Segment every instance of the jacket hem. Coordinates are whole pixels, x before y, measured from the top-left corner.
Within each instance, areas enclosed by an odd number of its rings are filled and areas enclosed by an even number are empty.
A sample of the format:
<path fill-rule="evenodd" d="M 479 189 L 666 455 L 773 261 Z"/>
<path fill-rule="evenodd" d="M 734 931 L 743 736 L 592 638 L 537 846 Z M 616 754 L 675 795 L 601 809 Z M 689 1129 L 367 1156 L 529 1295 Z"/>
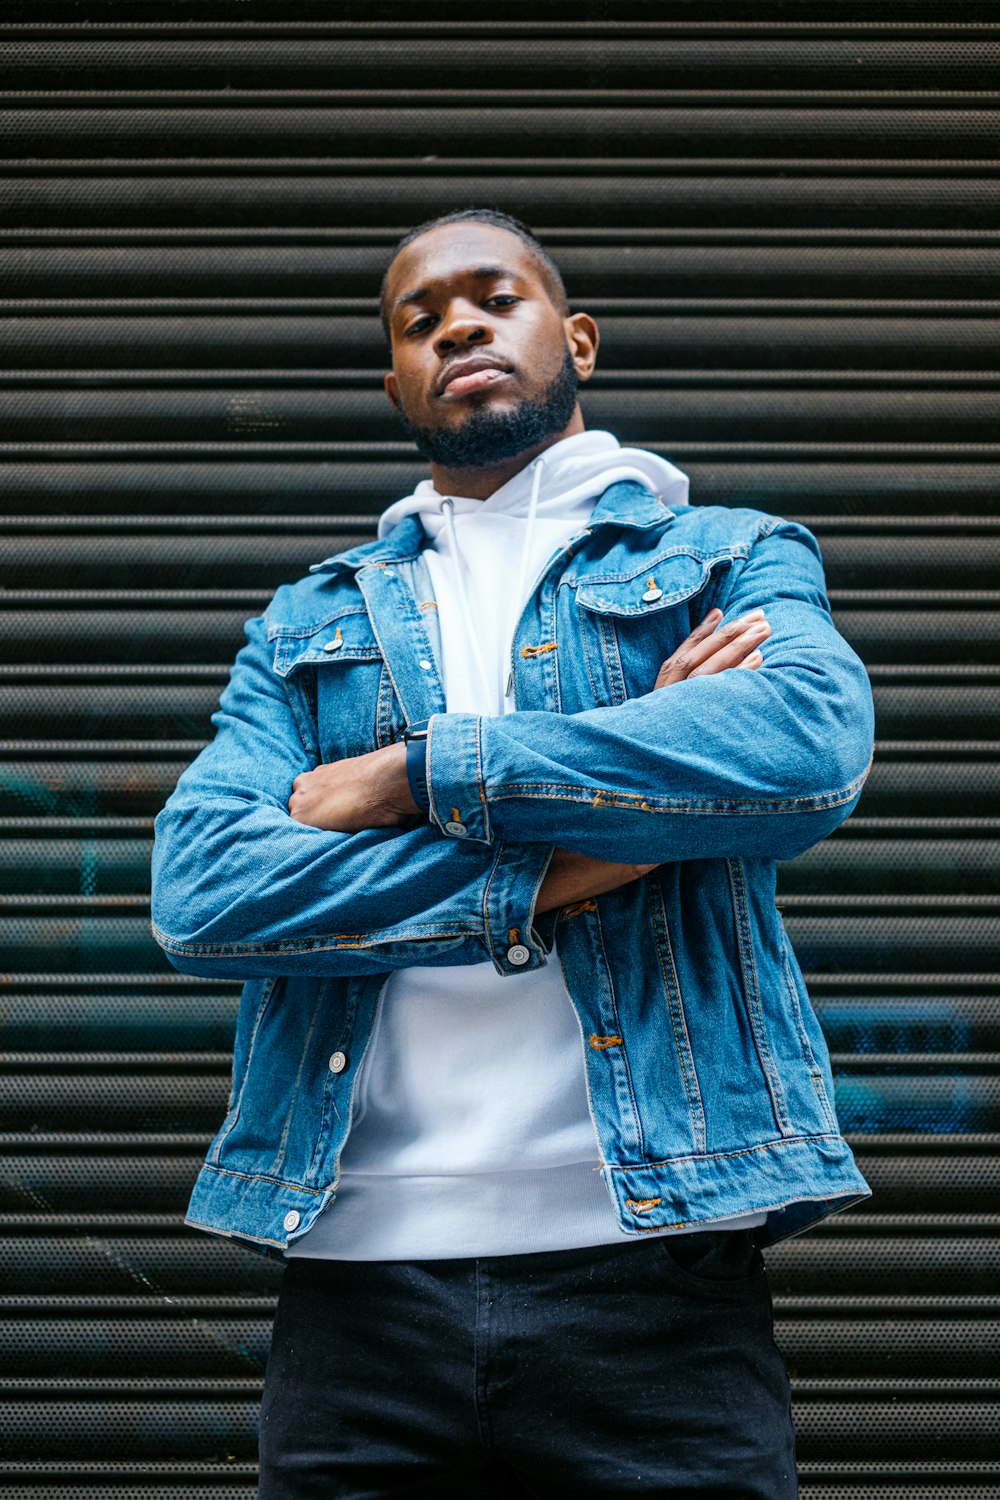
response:
<path fill-rule="evenodd" d="M 618 1207 L 623 1229 L 639 1234 L 664 1228 L 696 1227 L 700 1222 L 732 1214 L 766 1211 L 769 1220 L 756 1234 L 762 1246 L 799 1233 L 820 1220 L 870 1196 L 872 1191 L 856 1166 L 852 1152 L 841 1135 L 832 1133 L 776 1139 L 726 1152 L 678 1157 L 652 1164 L 607 1165 L 602 1172 Z"/>
<path fill-rule="evenodd" d="M 802 1233 L 813 1224 L 870 1196 L 871 1189 L 856 1167 L 849 1145 L 839 1134 L 779 1139 L 726 1153 L 684 1156 L 652 1164 L 604 1165 L 600 1172 L 616 1207 L 622 1230 L 637 1237 L 659 1230 L 689 1228 L 728 1217 L 763 1212 L 769 1217 L 754 1235 L 761 1246 Z M 280 1255 L 292 1240 L 306 1233 L 333 1197 L 333 1188 L 315 1189 L 264 1174 L 242 1173 L 207 1162 L 195 1183 L 186 1220 L 190 1226 L 236 1240 L 265 1254 Z"/>

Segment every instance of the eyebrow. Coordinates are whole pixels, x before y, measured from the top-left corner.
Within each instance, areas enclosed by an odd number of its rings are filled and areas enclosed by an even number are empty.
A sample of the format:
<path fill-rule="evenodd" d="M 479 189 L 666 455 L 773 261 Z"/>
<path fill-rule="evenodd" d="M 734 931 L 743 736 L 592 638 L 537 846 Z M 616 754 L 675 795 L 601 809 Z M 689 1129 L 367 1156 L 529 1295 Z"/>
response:
<path fill-rule="evenodd" d="M 516 276 L 515 272 L 509 268 L 499 265 L 483 265 L 475 268 L 469 273 L 474 280 L 482 280 L 499 279 Z M 404 294 L 395 300 L 393 307 L 393 312 L 404 306 L 423 301 L 429 294 L 431 288 L 424 286 Z"/>

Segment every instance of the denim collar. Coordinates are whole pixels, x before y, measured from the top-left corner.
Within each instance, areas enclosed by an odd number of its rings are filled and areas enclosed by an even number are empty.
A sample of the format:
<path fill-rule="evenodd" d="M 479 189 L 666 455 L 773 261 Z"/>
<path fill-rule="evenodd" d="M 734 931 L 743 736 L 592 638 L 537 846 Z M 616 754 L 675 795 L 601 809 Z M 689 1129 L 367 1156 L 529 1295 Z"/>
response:
<path fill-rule="evenodd" d="M 609 525 L 639 531 L 661 526 L 675 515 L 661 499 L 643 485 L 628 480 L 610 486 L 598 500 L 586 529 L 592 531 L 598 526 Z M 311 573 L 355 572 L 362 567 L 405 561 L 417 555 L 427 543 L 427 536 L 417 515 L 407 517 L 381 541 L 363 543 L 345 552 L 336 554 L 310 567 Z"/>

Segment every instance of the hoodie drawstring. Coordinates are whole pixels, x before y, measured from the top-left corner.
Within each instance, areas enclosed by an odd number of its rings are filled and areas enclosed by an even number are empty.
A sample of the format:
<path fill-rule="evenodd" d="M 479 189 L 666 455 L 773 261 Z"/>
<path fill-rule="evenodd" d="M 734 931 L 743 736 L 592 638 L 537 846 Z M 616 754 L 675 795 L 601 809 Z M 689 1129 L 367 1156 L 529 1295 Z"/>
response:
<path fill-rule="evenodd" d="M 476 623 L 469 603 L 454 517 L 454 500 L 447 496 L 441 502 L 449 543 L 456 589 L 466 634 L 483 687 L 485 711 L 492 712 L 495 701 L 495 692 L 484 662 Z M 545 464 L 544 456 L 540 456 L 532 463 L 532 484 L 521 550 L 517 584 L 512 603 L 512 615 L 507 633 L 509 642 L 508 656 L 512 664 L 513 641 L 525 601 L 524 595 L 538 508 L 542 474 Z M 511 664 L 505 684 L 504 699 L 509 698 L 513 685 L 513 668 Z"/>
<path fill-rule="evenodd" d="M 478 633 L 468 600 L 454 518 L 454 500 L 446 497 L 441 502 L 441 509 L 444 515 L 449 542 L 455 584 L 467 640 L 476 664 L 484 694 L 484 704 L 493 704 L 494 694 L 483 658 Z"/>
<path fill-rule="evenodd" d="M 544 456 L 539 456 L 532 465 L 533 476 L 527 517 L 521 552 L 517 586 L 513 599 L 512 616 L 508 630 L 509 646 L 508 650 L 509 664 L 504 690 L 505 705 L 513 690 L 513 648 L 517 627 L 525 602 L 525 592 L 527 584 L 527 572 L 536 520 L 542 474 L 545 463 Z"/>

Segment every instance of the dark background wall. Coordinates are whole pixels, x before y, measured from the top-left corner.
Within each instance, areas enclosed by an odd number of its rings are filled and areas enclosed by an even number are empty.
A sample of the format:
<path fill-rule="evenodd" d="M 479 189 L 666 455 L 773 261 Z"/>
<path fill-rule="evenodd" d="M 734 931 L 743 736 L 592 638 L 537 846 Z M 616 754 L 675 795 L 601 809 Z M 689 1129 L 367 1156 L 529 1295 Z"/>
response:
<path fill-rule="evenodd" d="M 225 1103 L 236 988 L 172 974 L 147 934 L 150 819 L 202 742 L 245 617 L 311 562 L 370 533 L 375 515 L 421 472 L 379 392 L 384 357 L 373 308 L 389 244 L 415 219 L 472 202 L 493 202 L 532 221 L 563 263 L 574 300 L 599 316 L 605 335 L 601 372 L 584 398 L 588 421 L 669 456 L 691 473 L 696 500 L 757 505 L 805 520 L 822 539 L 837 620 L 871 667 L 880 723 L 877 764 L 855 818 L 781 875 L 781 903 L 835 1058 L 840 1116 L 876 1193 L 869 1204 L 769 1253 L 781 1345 L 794 1376 L 803 1500 L 981 1500 L 1000 1491 L 997 1212 L 1000 878 L 997 295 L 1000 18 L 993 5 L 794 0 L 605 4 L 303 3 L 6 4 L 0 24 L 0 340 L 0 756 L 0 1490 L 14 1500 L 243 1500 L 252 1496 L 255 1410 L 279 1271 L 273 1265 L 181 1227 L 188 1186 Z"/>

